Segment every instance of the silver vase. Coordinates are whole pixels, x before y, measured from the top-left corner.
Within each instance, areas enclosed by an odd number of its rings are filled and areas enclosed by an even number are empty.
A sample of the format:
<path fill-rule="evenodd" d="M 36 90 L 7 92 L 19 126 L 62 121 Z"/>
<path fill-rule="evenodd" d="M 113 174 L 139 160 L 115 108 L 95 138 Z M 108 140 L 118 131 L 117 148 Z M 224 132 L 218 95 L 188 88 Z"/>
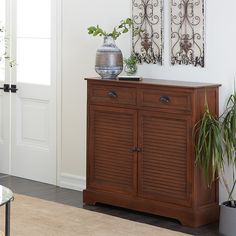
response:
<path fill-rule="evenodd" d="M 114 39 L 110 36 L 105 36 L 103 45 L 97 50 L 96 56 L 95 71 L 104 79 L 114 79 L 122 72 L 123 68 L 123 56 L 121 51 L 116 45 Z"/>

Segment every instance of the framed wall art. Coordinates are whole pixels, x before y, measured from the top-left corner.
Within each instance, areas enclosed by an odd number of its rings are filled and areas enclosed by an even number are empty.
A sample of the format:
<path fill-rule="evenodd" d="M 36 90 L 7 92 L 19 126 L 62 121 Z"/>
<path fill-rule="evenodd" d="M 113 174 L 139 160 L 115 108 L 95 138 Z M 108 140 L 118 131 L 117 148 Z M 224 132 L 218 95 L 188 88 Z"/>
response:
<path fill-rule="evenodd" d="M 163 64 L 163 0 L 132 0 L 132 17 L 134 24 L 134 28 L 132 40 L 132 50 L 138 59 L 139 63 L 158 64 Z M 138 30 L 138 34 L 134 33 Z"/>
<path fill-rule="evenodd" d="M 205 66 L 205 60 L 204 25 L 205 20 L 204 5 L 204 0 L 171 0 L 171 65 L 181 64 L 186 65 L 191 65 L 203 67 Z"/>

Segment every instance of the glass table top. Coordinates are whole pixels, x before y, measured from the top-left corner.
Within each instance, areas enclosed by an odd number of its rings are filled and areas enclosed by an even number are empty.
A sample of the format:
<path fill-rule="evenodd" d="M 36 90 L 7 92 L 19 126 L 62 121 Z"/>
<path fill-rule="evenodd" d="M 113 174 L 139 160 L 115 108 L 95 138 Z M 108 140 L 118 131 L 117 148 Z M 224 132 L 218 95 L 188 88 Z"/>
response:
<path fill-rule="evenodd" d="M 0 206 L 4 205 L 5 204 L 11 200 L 13 199 L 13 192 L 9 189 L 1 185 L 0 186 Z"/>

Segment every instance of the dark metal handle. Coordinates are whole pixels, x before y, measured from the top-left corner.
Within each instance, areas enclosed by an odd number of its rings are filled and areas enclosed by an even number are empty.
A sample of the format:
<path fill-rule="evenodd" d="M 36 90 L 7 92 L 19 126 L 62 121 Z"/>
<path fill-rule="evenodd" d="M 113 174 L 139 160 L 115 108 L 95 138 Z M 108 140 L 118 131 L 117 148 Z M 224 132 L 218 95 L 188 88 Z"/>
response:
<path fill-rule="evenodd" d="M 142 148 L 137 148 L 137 152 L 142 152 Z"/>
<path fill-rule="evenodd" d="M 117 91 L 110 91 L 106 94 L 111 98 L 117 98 L 118 96 L 116 92 Z"/>
<path fill-rule="evenodd" d="M 4 84 L 3 87 L 0 87 L 1 90 L 4 90 L 4 92 L 9 92 L 10 90 L 9 84 Z"/>
<path fill-rule="evenodd" d="M 18 89 L 17 90 L 16 85 L 11 85 L 11 88 L 9 84 L 4 84 L 4 86 L 2 87 L 0 87 L 0 89 L 4 90 L 4 92 L 10 92 L 11 90 L 12 93 L 16 93 L 16 92 Z"/>
<path fill-rule="evenodd" d="M 11 85 L 11 88 L 8 89 L 11 90 L 12 93 L 17 93 L 15 92 L 19 89 L 16 88 L 16 85 Z"/>
<path fill-rule="evenodd" d="M 142 152 L 142 148 L 134 147 L 129 150 L 132 152 Z"/>
<path fill-rule="evenodd" d="M 160 101 L 163 103 L 169 103 L 170 102 L 170 98 L 167 96 L 160 96 Z"/>
<path fill-rule="evenodd" d="M 130 149 L 130 152 L 137 152 L 137 147 L 134 147 Z"/>

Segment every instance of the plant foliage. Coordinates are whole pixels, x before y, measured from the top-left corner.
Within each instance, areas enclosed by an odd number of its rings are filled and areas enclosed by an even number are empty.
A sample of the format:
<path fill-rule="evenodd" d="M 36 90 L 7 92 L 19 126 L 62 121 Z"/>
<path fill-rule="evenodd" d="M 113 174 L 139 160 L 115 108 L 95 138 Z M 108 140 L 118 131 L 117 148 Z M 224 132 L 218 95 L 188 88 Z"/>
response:
<path fill-rule="evenodd" d="M 233 179 L 233 183 L 231 189 L 229 188 L 227 183 L 224 180 L 226 188 L 228 192 L 228 198 L 232 203 L 234 207 L 235 205 L 232 196 L 233 193 L 236 185 L 235 171 L 236 167 L 236 91 L 235 89 L 234 94 L 230 95 L 229 99 L 228 99 L 225 111 L 223 115 L 222 127 L 223 131 L 223 137 L 225 150 L 225 154 L 228 164 L 228 165 L 232 165 L 233 174 L 232 179 Z"/>
<path fill-rule="evenodd" d="M 195 129 L 195 133 L 194 137 L 196 137 L 195 152 L 196 150 L 196 161 L 197 165 L 201 167 L 204 171 L 206 179 L 207 179 L 208 183 L 212 183 L 215 179 L 215 174 L 219 172 L 223 167 L 224 163 L 224 158 L 223 141 L 221 135 L 221 125 L 219 119 L 209 111 L 208 105 L 206 102 L 205 107 L 205 111 L 201 120 L 196 124 Z"/>
<path fill-rule="evenodd" d="M 226 154 L 228 154 L 226 156 L 229 163 L 232 162 L 235 164 L 236 158 L 235 159 L 236 141 L 236 136 L 235 138 L 236 132 L 236 90 L 229 98 L 227 102 L 226 109 L 224 113 L 224 119 L 222 123 L 223 131 L 224 129 L 223 135 L 225 143 Z"/>
<path fill-rule="evenodd" d="M 210 112 L 208 105 L 206 100 L 205 105 L 205 110 L 203 116 L 199 122 L 195 125 L 194 130 L 195 149 L 196 155 L 196 164 L 203 169 L 208 183 L 212 183 L 218 175 L 228 192 L 228 200 L 234 203 L 232 196 L 234 190 L 236 185 L 235 171 L 236 167 L 236 89 L 233 94 L 229 98 L 226 104 L 226 108 L 222 115 L 218 118 Z M 233 171 L 232 177 L 233 183 L 231 188 L 224 177 L 224 173 L 225 159 L 228 165 L 232 167 Z"/>
<path fill-rule="evenodd" d="M 6 55 L 5 50 L 5 41 L 4 28 L 2 27 L 0 27 L 0 62 L 4 57 L 5 59 L 5 53 Z"/>
<path fill-rule="evenodd" d="M 127 18 L 127 19 L 121 21 L 119 25 L 114 27 L 112 32 L 107 32 L 101 28 L 100 27 L 99 25 L 95 26 L 90 26 L 88 29 L 88 34 L 95 36 L 110 36 L 115 40 L 122 34 L 127 33 L 129 30 L 133 25 L 133 20 L 131 18 Z"/>
<path fill-rule="evenodd" d="M 8 61 L 10 67 L 13 67 L 17 65 L 16 62 L 17 61 L 11 58 L 11 57 L 7 55 L 7 40 L 8 40 L 5 35 L 5 28 L 2 26 L 0 26 L 0 62 L 4 60 L 4 58 L 7 62 Z"/>
<path fill-rule="evenodd" d="M 130 56 L 130 57 L 124 59 L 124 63 L 128 66 L 135 66 L 138 62 L 138 60 L 136 56 L 134 56 L 136 55 L 132 53 Z"/>

